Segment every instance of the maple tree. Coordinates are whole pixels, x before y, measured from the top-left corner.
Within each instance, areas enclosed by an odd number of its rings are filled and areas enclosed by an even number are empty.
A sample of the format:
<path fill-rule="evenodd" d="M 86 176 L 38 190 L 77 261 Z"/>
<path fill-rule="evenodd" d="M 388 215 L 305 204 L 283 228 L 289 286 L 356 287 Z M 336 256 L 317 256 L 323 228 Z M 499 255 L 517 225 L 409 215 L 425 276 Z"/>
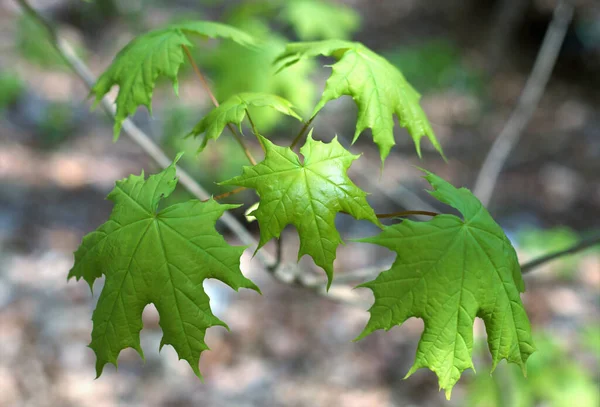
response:
<path fill-rule="evenodd" d="M 229 127 L 253 165 L 243 168 L 240 175 L 219 183 L 254 189 L 260 200 L 251 215 L 257 219 L 261 235 L 255 253 L 273 238 L 280 239 L 282 230 L 290 224 L 296 227 L 300 240 L 298 259 L 307 253 L 327 274 L 327 290 L 334 279 L 334 262 L 339 244 L 343 242 L 334 222 L 338 212 L 369 221 L 382 229 L 380 235 L 356 241 L 384 246 L 398 254 L 392 268 L 358 287 L 371 288 L 375 298 L 369 321 L 357 340 L 380 328 L 388 330 L 411 317 L 423 318 L 425 325 L 414 364 L 407 375 L 424 366 L 435 372 L 448 397 L 464 370 L 472 367 L 473 323 L 476 316 L 484 319 L 494 368 L 501 359 L 518 364 L 525 371 L 527 358 L 535 351 L 529 321 L 519 296 L 524 290 L 520 267 L 512 244 L 478 199 L 465 188 L 458 189 L 429 171 L 425 177 L 433 187 L 432 196 L 459 211 L 462 217 L 441 213 L 427 221 L 398 220 L 394 226 L 383 226 L 367 199 L 367 193 L 356 186 L 346 172 L 359 156 L 345 149 L 335 137 L 329 144 L 314 139 L 310 124 L 328 102 L 348 94 L 359 107 L 354 141 L 369 128 L 379 149 L 382 165 L 394 145 L 394 115 L 413 138 L 417 155 L 421 156 L 420 141 L 425 136 L 443 157 L 442 149 L 419 102 L 420 96 L 394 65 L 362 44 L 345 40 L 356 26 L 354 14 L 348 12 L 338 25 L 328 26 L 329 17 L 339 12 L 338 7 L 307 0 L 277 6 L 301 39 L 322 41 L 289 43 L 282 37 L 254 34 L 264 28 L 260 19 L 252 20 L 248 34 L 242 27 L 207 21 L 182 22 L 137 37 L 124 47 L 90 90 L 99 104 L 114 85 L 118 86 L 114 131 L 116 141 L 124 121 L 142 105 L 151 110 L 154 87 L 161 76 L 171 81 L 177 93 L 179 70 L 187 58 L 207 86 L 189 51 L 194 36 L 225 39 L 225 44 L 201 58 L 207 65 L 212 58 L 228 62 L 230 53 L 243 52 L 249 59 L 250 89 L 219 91 L 221 104 L 212 95 L 215 106 L 189 133 L 190 137 L 205 134 L 198 151 Z M 91 346 L 97 357 L 96 369 L 98 377 L 107 363 L 117 364 L 120 351 L 131 346 L 143 357 L 139 335 L 143 326 L 141 317 L 144 307 L 152 302 L 159 312 L 163 338 L 160 345 L 170 344 L 200 378 L 199 355 L 208 348 L 203 339 L 208 327 L 226 324 L 212 314 L 208 297 L 201 284 L 214 277 L 236 290 L 246 288 L 261 292 L 240 270 L 240 258 L 246 247 L 230 245 L 214 228 L 227 211 L 241 206 L 218 204 L 215 199 L 183 201 L 159 210 L 161 200 L 170 196 L 177 185 L 176 166 L 179 156 L 161 172 L 148 177 L 133 175 L 118 182 L 108 198 L 115 203 L 111 216 L 100 228 L 86 236 L 78 250 L 68 278 L 84 279 L 92 289 L 97 278 L 106 277 L 94 314 Z M 289 86 L 281 78 L 264 80 L 265 73 L 276 78 L 275 70 L 294 78 L 293 71 L 318 55 L 336 59 L 320 99 L 305 121 L 288 94 L 297 94 L 306 82 L 307 70 L 299 69 L 300 82 Z M 264 107 L 302 121 L 300 132 L 285 146 L 279 146 L 260 133 L 251 115 L 254 107 Z M 247 119 L 266 157 L 257 163 L 236 131 Z M 305 19 L 306 8 L 321 8 L 319 19 Z M 223 71 L 233 80 L 239 67 Z M 264 69 L 265 60 L 276 64 L 272 72 Z M 306 137 L 298 155 L 293 148 Z"/>

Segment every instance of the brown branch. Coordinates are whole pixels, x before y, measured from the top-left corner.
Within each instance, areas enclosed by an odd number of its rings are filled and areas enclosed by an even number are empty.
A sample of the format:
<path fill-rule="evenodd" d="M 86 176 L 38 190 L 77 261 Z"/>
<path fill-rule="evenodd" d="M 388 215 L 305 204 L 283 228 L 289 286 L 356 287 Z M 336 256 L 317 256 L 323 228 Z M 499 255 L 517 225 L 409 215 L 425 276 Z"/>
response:
<path fill-rule="evenodd" d="M 404 217 L 416 215 L 421 215 L 434 217 L 439 215 L 439 213 L 427 211 L 414 210 L 410 210 L 408 211 L 404 211 L 392 213 L 384 214 L 376 214 L 377 218 L 382 219 L 391 218 Z"/>

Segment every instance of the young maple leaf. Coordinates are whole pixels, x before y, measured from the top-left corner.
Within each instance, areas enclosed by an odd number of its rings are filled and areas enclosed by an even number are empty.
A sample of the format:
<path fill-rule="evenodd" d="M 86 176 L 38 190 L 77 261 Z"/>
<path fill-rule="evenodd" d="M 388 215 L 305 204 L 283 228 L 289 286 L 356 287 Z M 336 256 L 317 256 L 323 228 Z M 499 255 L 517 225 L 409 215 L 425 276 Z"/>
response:
<path fill-rule="evenodd" d="M 135 38 L 119 52 L 110 66 L 99 78 L 91 91 L 95 96 L 96 105 L 110 90 L 115 85 L 119 85 L 119 90 L 116 102 L 116 112 L 114 128 L 114 139 L 118 138 L 122 124 L 126 117 L 134 113 L 138 106 L 143 105 L 152 111 L 151 103 L 153 91 L 158 77 L 162 75 L 171 80 L 177 94 L 178 88 L 177 76 L 180 68 L 184 61 L 184 51 L 182 46 L 192 47 L 193 45 L 188 38 L 189 34 L 213 38 L 226 38 L 246 47 L 252 47 L 256 41 L 249 35 L 239 29 L 218 23 L 206 21 L 192 21 L 172 25 L 168 27 L 150 32 Z"/>
<path fill-rule="evenodd" d="M 82 244 L 75 253 L 75 263 L 68 276 L 85 279 L 91 287 L 96 279 L 105 274 L 106 281 L 93 314 L 92 348 L 97 357 L 96 370 L 99 377 L 106 363 L 117 365 L 117 359 L 121 350 L 131 346 L 143 357 L 139 334 L 142 327 L 142 312 L 147 304 L 153 303 L 158 310 L 163 336 L 160 347 L 168 343 L 174 347 L 180 358 L 188 362 L 197 376 L 201 377 L 198 365 L 201 352 L 208 349 L 204 339 L 207 328 L 218 325 L 228 327 L 210 311 L 209 298 L 201 285 L 206 279 L 215 278 L 237 290 L 241 287 L 260 291 L 256 285 L 242 275 L 240 268 L 240 259 L 245 247 L 230 246 L 215 229 L 216 220 L 227 210 L 238 205 L 221 205 L 212 200 L 205 202 L 193 200 L 167 207 L 157 212 L 159 201 L 173 192 L 177 183 L 174 163 L 163 171 L 144 180 L 143 171 L 140 176 L 133 175 L 118 182 L 108 197 L 115 205 L 109 220 L 84 238 Z"/>
<path fill-rule="evenodd" d="M 352 162 L 360 156 L 350 153 L 340 145 L 336 138 L 327 144 L 313 139 L 310 133 L 306 142 L 300 151 L 304 158 L 303 162 L 291 149 L 278 146 L 263 137 L 259 136 L 266 150 L 265 160 L 256 165 L 244 167 L 243 174 L 220 184 L 241 186 L 255 189 L 260 198 L 259 206 L 251 215 L 256 217 L 260 228 L 260 240 L 258 248 L 263 247 L 273 236 L 279 238 L 281 232 L 287 224 L 293 224 L 298 230 L 300 241 L 299 259 L 306 254 L 310 255 L 318 266 L 322 267 L 327 275 L 329 288 L 333 277 L 333 263 L 336 257 L 336 248 L 342 241 L 334 223 L 336 214 L 342 211 L 358 219 L 366 219 L 376 224 L 381 225 L 366 199 L 367 194 L 351 182 L 346 173 Z"/>
<path fill-rule="evenodd" d="M 371 318 L 358 340 L 378 329 L 390 329 L 411 317 L 423 318 L 425 327 L 419 343 L 415 362 L 406 377 L 421 367 L 428 367 L 437 374 L 441 388 L 445 389 L 449 399 L 453 385 L 459 380 L 462 371 L 472 367 L 473 325 L 476 316 L 482 318 L 486 325 L 489 348 L 492 355 L 493 369 L 503 359 L 519 364 L 525 373 L 527 359 L 535 350 L 532 340 L 530 324 L 519 295 L 525 289 L 516 253 L 506 236 L 477 198 L 466 188 L 458 189 L 432 173 L 427 172 L 426 178 L 435 190 L 430 192 L 434 197 L 458 210 L 465 220 L 452 215 L 439 215 L 427 222 L 414 222 L 407 220 L 387 228 L 378 236 L 359 240 L 386 247 L 398 254 L 391 269 L 383 272 L 374 280 L 358 286 L 370 288 L 374 292 L 375 302 L 370 310 Z"/>
<path fill-rule="evenodd" d="M 395 143 L 393 134 L 394 122 L 394 114 L 398 117 L 400 125 L 407 128 L 414 141 L 418 155 L 421 156 L 420 139 L 425 135 L 443 157 L 442 149 L 419 103 L 420 95 L 406 80 L 400 71 L 385 59 L 360 43 L 337 40 L 327 40 L 325 41 L 292 43 L 287 45 L 285 52 L 280 55 L 275 62 L 283 69 L 307 58 L 311 58 L 321 55 L 333 57 L 339 61 L 331 65 L 332 73 L 327 82 L 321 98 L 313 112 L 313 117 L 330 101 L 345 95 L 351 96 L 357 104 L 358 116 L 354 140 L 367 128 L 372 129 L 373 139 L 379 148 L 382 164 Z"/>
<path fill-rule="evenodd" d="M 360 22 L 360 15 L 353 9 L 349 6 L 317 0 L 295 0 L 284 3 L 281 15 L 281 19 L 290 23 L 299 38 L 304 41 L 308 40 L 327 39 L 337 39 L 348 38 L 359 28 Z"/>
<path fill-rule="evenodd" d="M 269 107 L 281 113 L 295 118 L 302 122 L 302 120 L 293 109 L 292 103 L 285 99 L 275 95 L 264 93 L 241 93 L 233 96 L 215 108 L 196 125 L 187 136 L 197 136 L 206 132 L 206 134 L 202 142 L 199 150 L 202 151 L 206 146 L 209 139 L 217 139 L 221 134 L 229 123 L 235 124 L 240 126 L 246 115 L 246 112 L 249 106 L 262 107 Z"/>

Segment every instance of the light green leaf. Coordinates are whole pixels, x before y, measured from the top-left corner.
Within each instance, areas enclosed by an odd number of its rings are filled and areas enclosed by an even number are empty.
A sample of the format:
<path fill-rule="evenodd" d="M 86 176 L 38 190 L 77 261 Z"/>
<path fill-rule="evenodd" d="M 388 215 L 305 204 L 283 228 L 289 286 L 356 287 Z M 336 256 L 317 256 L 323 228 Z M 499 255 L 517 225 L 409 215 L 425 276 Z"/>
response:
<path fill-rule="evenodd" d="M 292 103 L 281 97 L 275 95 L 264 93 L 241 93 L 231 97 L 214 109 L 197 124 L 187 136 L 197 136 L 201 134 L 206 133 L 201 145 L 200 151 L 204 150 L 209 139 L 217 139 L 224 130 L 227 125 L 231 123 L 240 127 L 246 115 L 246 111 L 250 106 L 259 107 L 269 107 L 281 113 L 295 118 L 302 122 L 301 117 L 294 111 Z"/>
<path fill-rule="evenodd" d="M 336 248 L 342 241 L 334 223 L 336 214 L 342 211 L 358 219 L 366 219 L 380 226 L 380 222 L 366 200 L 366 193 L 353 184 L 346 173 L 352 162 L 360 156 L 351 154 L 340 145 L 337 138 L 327 144 L 315 140 L 309 135 L 306 144 L 299 150 L 304 157 L 303 163 L 297 154 L 290 149 L 275 145 L 265 138 L 260 137 L 266 151 L 265 160 L 253 167 L 244 167 L 242 175 L 221 183 L 221 185 L 235 185 L 255 189 L 260 198 L 258 209 L 252 215 L 256 217 L 260 228 L 260 236 L 259 249 L 273 237 L 278 238 L 286 225 L 293 224 L 298 230 L 300 241 L 299 259 L 306 254 L 310 255 L 318 266 L 324 269 L 328 277 L 328 287 L 333 279 L 333 263 L 336 257 Z"/>
<path fill-rule="evenodd" d="M 119 85 L 119 92 L 116 101 L 117 108 L 114 129 L 114 138 L 118 138 L 123 121 L 128 116 L 134 113 L 138 106 L 143 105 L 151 112 L 151 103 L 154 87 L 159 76 L 164 76 L 172 81 L 176 94 L 178 85 L 177 75 L 185 57 L 182 46 L 193 47 L 188 35 L 197 35 L 214 38 L 226 38 L 246 47 L 251 47 L 255 42 L 251 36 L 240 30 L 223 24 L 206 21 L 191 21 L 172 25 L 166 28 L 153 31 L 138 37 L 133 40 L 119 52 L 110 66 L 100 77 L 92 89 L 96 104 L 107 94 L 114 85 Z"/>
<path fill-rule="evenodd" d="M 360 17 L 358 13 L 351 8 L 345 5 L 316 0 L 295 0 L 285 2 L 282 14 L 282 18 L 290 23 L 299 38 L 304 41 L 310 40 L 329 39 L 348 39 L 359 28 L 360 22 Z"/>
<path fill-rule="evenodd" d="M 337 40 L 328 41 L 291 43 L 287 45 L 285 52 L 277 58 L 276 63 L 281 70 L 303 60 L 321 55 L 333 57 L 339 61 L 332 65 L 332 73 L 327 81 L 322 97 L 313 112 L 313 117 L 330 101 L 345 95 L 351 96 L 359 107 L 354 142 L 366 128 L 372 129 L 373 139 L 379 148 L 382 164 L 395 143 L 393 132 L 395 114 L 398 118 L 400 125 L 407 128 L 415 143 L 417 153 L 421 157 L 420 140 L 425 135 L 443 156 L 442 149 L 436 138 L 424 112 L 419 104 L 420 95 L 406 80 L 400 71 L 386 60 L 360 43 Z"/>
<path fill-rule="evenodd" d="M 204 339 L 207 328 L 218 325 L 228 327 L 210 311 L 209 298 L 201 285 L 207 278 L 216 278 L 236 290 L 242 287 L 260 291 L 252 282 L 243 276 L 240 270 L 240 258 L 245 248 L 229 245 L 215 229 L 216 220 L 226 211 L 238 205 L 221 205 L 212 200 L 205 202 L 193 200 L 167 207 L 157 212 L 159 201 L 173 192 L 177 183 L 174 164 L 145 181 L 143 173 L 139 176 L 132 175 L 118 182 L 108 197 L 115 205 L 109 220 L 84 238 L 82 244 L 75 253 L 75 263 L 68 277 L 84 278 L 92 288 L 95 280 L 104 275 L 106 280 L 92 318 L 93 322 L 92 340 L 90 345 L 97 357 L 96 370 L 99 377 L 106 363 L 116 364 L 121 349 L 132 347 L 143 357 L 139 334 L 142 327 L 142 312 L 147 304 L 153 303 L 158 310 L 163 336 L 160 347 L 168 343 L 174 347 L 180 358 L 188 362 L 197 376 L 201 377 L 198 365 L 201 352 L 208 349 Z"/>
<path fill-rule="evenodd" d="M 440 215 L 427 222 L 406 221 L 387 228 L 378 236 L 361 240 L 388 248 L 398 254 L 391 269 L 383 272 L 374 280 L 360 286 L 372 289 L 376 303 L 370 308 L 371 318 L 358 340 L 378 329 L 388 330 L 412 317 L 423 318 L 425 327 L 419 343 L 415 363 L 406 376 L 423 367 L 428 367 L 437 374 L 441 388 L 445 389 L 448 399 L 455 383 L 459 380 L 462 371 L 472 367 L 473 325 L 475 316 L 484 319 L 494 368 L 501 359 L 520 365 L 525 374 L 527 359 L 534 351 L 529 320 L 522 305 L 519 293 L 525 290 L 516 253 L 507 237 L 475 196 L 465 188 L 458 189 L 432 173 L 427 173 L 426 178 L 435 189 L 430 193 L 437 199 L 457 209 L 465 220 L 452 215 Z"/>

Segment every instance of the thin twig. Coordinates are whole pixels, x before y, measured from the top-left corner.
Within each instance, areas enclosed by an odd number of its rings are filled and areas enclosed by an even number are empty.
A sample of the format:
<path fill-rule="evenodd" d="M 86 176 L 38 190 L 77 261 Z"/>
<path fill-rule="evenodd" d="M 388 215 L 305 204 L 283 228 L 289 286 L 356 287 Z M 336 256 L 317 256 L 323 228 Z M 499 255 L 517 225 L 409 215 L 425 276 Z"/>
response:
<path fill-rule="evenodd" d="M 506 160 L 519 139 L 537 107 L 550 77 L 573 14 L 573 6 L 565 1 L 560 1 L 554 11 L 552 20 L 546 32 L 542 45 L 535 61 L 534 66 L 519 100 L 506 125 L 493 144 L 484 161 L 472 191 L 481 201 L 485 205 L 489 204 L 499 175 Z"/>
<path fill-rule="evenodd" d="M 260 137 L 259 138 L 260 133 L 259 133 L 254 121 L 253 120 L 250 113 L 248 109 L 246 108 L 245 110 L 246 116 L 251 126 L 252 132 L 259 142 L 264 152 L 266 152 L 266 149 Z"/>
<path fill-rule="evenodd" d="M 188 48 L 184 45 L 181 45 L 187 57 L 202 85 L 205 90 L 208 94 L 211 100 L 215 107 L 219 107 L 219 103 L 211 89 L 208 82 L 195 62 Z M 252 165 L 256 165 L 257 163 L 255 159 L 241 137 L 236 131 L 234 127 L 228 122 L 227 127 L 243 150 L 246 156 Z"/>
<path fill-rule="evenodd" d="M 224 199 L 230 196 L 234 195 L 247 189 L 246 187 L 238 187 L 231 191 L 220 194 L 212 197 L 212 199 L 217 201 L 220 200 Z M 210 199 L 205 199 L 204 202 L 209 200 Z"/>
<path fill-rule="evenodd" d="M 84 62 L 78 57 L 68 42 L 59 38 L 53 26 L 24 0 L 15 0 L 29 15 L 45 27 L 53 46 L 73 72 L 82 80 L 89 92 L 95 83 L 96 79 Z M 295 278 L 291 281 L 282 273 L 276 271 L 270 274 L 281 283 L 297 285 L 315 292 L 330 300 L 355 306 L 364 307 L 363 302 L 347 293 L 336 290 L 325 291 L 326 282 L 309 282 L 305 277 Z M 124 119 L 122 131 L 143 149 L 142 150 L 160 166 L 165 168 L 172 164 L 172 160 L 140 129 L 129 119 Z M 252 250 L 256 249 L 258 243 L 247 229 L 229 212 L 225 212 L 219 220 L 235 235 Z M 179 183 L 193 195 L 200 200 L 210 199 L 210 194 L 187 173 L 181 167 L 177 166 L 177 173 L 179 177 Z M 267 252 L 258 250 L 256 257 L 267 269 L 278 262 Z M 105 96 L 101 101 L 101 106 L 108 116 L 114 119 L 116 112 L 115 104 Z M 299 268 L 295 265 L 290 267 L 296 276 L 299 272 Z"/>
<path fill-rule="evenodd" d="M 415 210 L 411 210 L 407 211 L 404 211 L 392 213 L 384 214 L 376 214 L 376 217 L 380 219 L 392 218 L 412 216 L 415 215 L 421 215 L 434 217 L 439 215 L 439 213 L 435 212 Z"/>
<path fill-rule="evenodd" d="M 521 270 L 523 274 L 528 273 L 534 269 L 546 263 L 561 257 L 574 254 L 581 251 L 586 249 L 595 245 L 600 245 L 600 234 L 582 240 L 578 243 L 570 247 L 570 248 L 546 255 L 540 257 L 531 261 L 525 263 L 521 266 Z"/>
<path fill-rule="evenodd" d="M 306 131 L 313 121 L 316 116 L 314 116 L 311 118 L 306 122 L 304 124 L 297 136 L 295 137 L 290 146 L 290 149 L 294 149 L 295 147 L 301 140 Z"/>
<path fill-rule="evenodd" d="M 187 46 L 181 45 L 196 75 L 201 82 L 203 87 L 209 96 L 212 102 L 215 107 L 219 107 L 219 103 L 211 89 L 206 79 L 195 62 L 192 55 Z"/>

